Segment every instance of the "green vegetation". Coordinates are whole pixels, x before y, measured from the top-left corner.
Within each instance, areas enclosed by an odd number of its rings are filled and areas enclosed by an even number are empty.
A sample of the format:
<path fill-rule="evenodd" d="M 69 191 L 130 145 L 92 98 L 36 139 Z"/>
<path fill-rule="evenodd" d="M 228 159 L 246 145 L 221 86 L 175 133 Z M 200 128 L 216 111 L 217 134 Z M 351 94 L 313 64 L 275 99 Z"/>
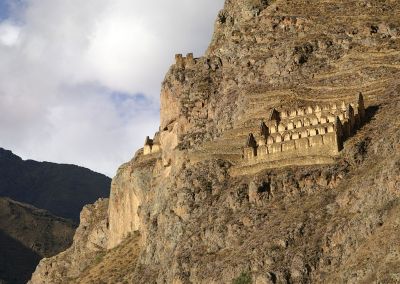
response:
<path fill-rule="evenodd" d="M 252 282 L 251 276 L 250 273 L 246 272 L 242 272 L 241 275 L 233 280 L 232 284 L 251 284 Z"/>
<path fill-rule="evenodd" d="M 103 259 L 106 253 L 107 252 L 104 251 L 100 252 L 100 253 L 96 255 L 94 263 L 96 264 L 100 264 L 98 263 L 102 262 Z"/>

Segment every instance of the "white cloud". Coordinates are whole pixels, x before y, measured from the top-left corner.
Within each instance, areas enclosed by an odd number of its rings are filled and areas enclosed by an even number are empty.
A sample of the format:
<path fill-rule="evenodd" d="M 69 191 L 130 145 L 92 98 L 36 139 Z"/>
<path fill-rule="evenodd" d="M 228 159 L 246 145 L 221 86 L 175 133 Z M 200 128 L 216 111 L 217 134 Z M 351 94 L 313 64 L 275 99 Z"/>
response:
<path fill-rule="evenodd" d="M 19 27 L 8 22 L 4 22 L 0 24 L 0 43 L 5 46 L 9 46 L 10 47 L 15 45 L 18 44 L 19 35 L 20 33 L 20 29 Z"/>
<path fill-rule="evenodd" d="M 163 51 L 157 50 L 160 43 L 160 39 L 153 35 L 151 30 L 145 27 L 141 20 L 121 15 L 114 15 L 101 20 L 96 26 L 95 31 L 90 40 L 90 44 L 86 54 L 86 62 L 85 66 L 88 67 L 86 76 L 90 78 L 91 76 L 100 80 L 109 86 L 122 90 L 127 91 L 134 89 L 139 90 L 144 89 L 145 91 L 156 92 L 152 88 L 148 90 L 146 85 L 142 83 L 152 77 L 149 69 L 155 70 L 154 61 L 155 57 L 160 60 L 159 56 Z"/>
<path fill-rule="evenodd" d="M 216 14 L 223 4 L 223 0 L 165 0 L 157 2 L 132 0 L 26 0 L 23 6 L 13 8 L 9 19 L 0 23 L 0 147 L 8 148 L 27 158 L 79 164 L 112 175 L 120 163 L 129 159 L 142 143 L 145 135 L 151 135 L 158 126 L 158 100 L 161 82 L 176 53 L 194 52 L 197 56 L 202 54 L 209 43 Z"/>

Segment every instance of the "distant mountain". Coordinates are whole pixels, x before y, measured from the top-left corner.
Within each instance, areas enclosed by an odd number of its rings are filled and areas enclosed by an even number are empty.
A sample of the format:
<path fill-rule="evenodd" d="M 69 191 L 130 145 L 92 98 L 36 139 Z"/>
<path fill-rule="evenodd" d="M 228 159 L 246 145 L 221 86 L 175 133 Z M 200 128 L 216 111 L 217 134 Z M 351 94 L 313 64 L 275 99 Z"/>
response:
<path fill-rule="evenodd" d="M 0 198 L 0 283 L 26 283 L 29 279 L 36 266 L 42 257 L 50 257 L 64 250 L 70 246 L 75 230 L 73 222 L 53 215 L 46 210 L 38 209 L 32 206 L 11 200 L 7 198 Z"/>
<path fill-rule="evenodd" d="M 14 200 L 34 205 L 34 206 L 48 210 L 57 216 L 70 219 L 78 223 L 80 212 L 84 205 L 95 202 L 99 198 L 108 197 L 110 188 L 111 179 L 104 175 L 97 173 L 85 168 L 73 165 L 59 164 L 29 160 L 24 161 L 10 151 L 0 148 L 0 196 L 8 197 Z"/>

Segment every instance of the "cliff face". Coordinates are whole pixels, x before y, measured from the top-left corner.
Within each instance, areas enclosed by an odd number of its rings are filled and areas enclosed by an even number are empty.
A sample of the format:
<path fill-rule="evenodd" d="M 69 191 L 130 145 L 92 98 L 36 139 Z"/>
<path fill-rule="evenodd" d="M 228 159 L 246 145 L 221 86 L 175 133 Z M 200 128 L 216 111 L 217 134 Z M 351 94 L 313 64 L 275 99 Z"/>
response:
<path fill-rule="evenodd" d="M 85 206 L 80 215 L 80 224 L 74 236 L 72 246 L 65 251 L 51 258 L 42 259 L 39 264 L 29 283 L 70 283 L 75 278 L 83 273 L 87 267 L 96 263 L 102 258 L 102 252 L 107 248 L 108 234 L 107 226 L 108 220 L 107 212 L 108 206 L 108 199 L 99 199 L 95 204 Z"/>
<path fill-rule="evenodd" d="M 179 57 L 166 75 L 161 92 L 160 152 L 146 155 L 140 150 L 130 162 L 122 166 L 113 180 L 108 210 L 109 226 L 107 248 L 104 260 L 97 264 L 80 262 L 90 273 L 74 274 L 75 281 L 151 283 L 231 283 L 236 277 L 248 275 L 255 283 L 369 283 L 373 282 L 392 283 L 399 281 L 400 253 L 399 249 L 400 173 L 399 87 L 400 49 L 400 4 L 395 1 L 285 1 L 227 0 L 215 23 L 215 32 L 207 53 L 202 58 Z M 353 99 L 361 91 L 366 99 L 366 120 L 360 131 L 347 140 L 341 153 L 332 163 L 324 165 L 265 168 L 261 166 L 251 171 L 238 171 L 246 136 L 261 120 L 265 120 L 272 108 Z M 48 276 L 40 265 L 33 278 L 33 283 L 62 283 L 66 280 L 54 274 Z M 110 259 L 122 260 L 107 276 L 93 273 L 98 266 L 108 267 Z M 60 265 L 60 258 L 46 260 L 54 266 Z M 60 255 L 64 262 L 69 257 Z"/>
<path fill-rule="evenodd" d="M 110 225 L 110 233 L 108 247 L 112 248 L 119 244 L 125 238 L 131 233 L 139 230 L 141 226 L 141 222 L 138 211 L 140 206 L 146 199 L 147 191 L 150 187 L 149 181 L 151 180 L 152 174 L 151 170 L 147 167 L 132 169 L 131 164 L 126 164 L 119 169 L 117 174 L 113 181 L 112 186 L 113 190 L 110 197 L 109 211 Z"/>

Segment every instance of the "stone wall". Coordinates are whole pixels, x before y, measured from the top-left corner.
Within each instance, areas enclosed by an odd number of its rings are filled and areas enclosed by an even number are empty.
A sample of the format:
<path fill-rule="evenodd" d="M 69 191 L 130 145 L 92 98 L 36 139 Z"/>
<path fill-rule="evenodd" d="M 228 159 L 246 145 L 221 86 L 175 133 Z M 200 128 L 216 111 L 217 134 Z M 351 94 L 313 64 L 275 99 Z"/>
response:
<path fill-rule="evenodd" d="M 246 145 L 243 151 L 244 164 L 252 164 L 262 162 L 269 162 L 301 157 L 328 156 L 337 156 L 343 147 L 343 142 L 355 132 L 361 125 L 364 119 L 365 113 L 364 101 L 362 95 L 359 93 L 357 103 L 348 103 L 342 102 L 339 107 L 336 103 L 329 105 L 318 105 L 280 111 L 272 109 L 267 122 L 261 122 L 259 133 L 254 134 L 250 133 L 248 137 Z"/>
<path fill-rule="evenodd" d="M 151 138 L 150 140 L 149 136 L 146 137 L 144 146 L 143 150 L 143 154 L 146 155 L 153 154 L 157 153 L 161 151 L 160 139 L 160 135 L 159 132 L 157 132 L 152 140 Z"/>
<path fill-rule="evenodd" d="M 175 57 L 175 65 L 178 69 L 179 68 L 183 69 L 187 67 L 191 67 L 196 64 L 196 61 L 193 55 L 193 53 L 188 53 L 185 58 L 184 56 L 183 58 L 182 54 L 176 54 Z"/>

